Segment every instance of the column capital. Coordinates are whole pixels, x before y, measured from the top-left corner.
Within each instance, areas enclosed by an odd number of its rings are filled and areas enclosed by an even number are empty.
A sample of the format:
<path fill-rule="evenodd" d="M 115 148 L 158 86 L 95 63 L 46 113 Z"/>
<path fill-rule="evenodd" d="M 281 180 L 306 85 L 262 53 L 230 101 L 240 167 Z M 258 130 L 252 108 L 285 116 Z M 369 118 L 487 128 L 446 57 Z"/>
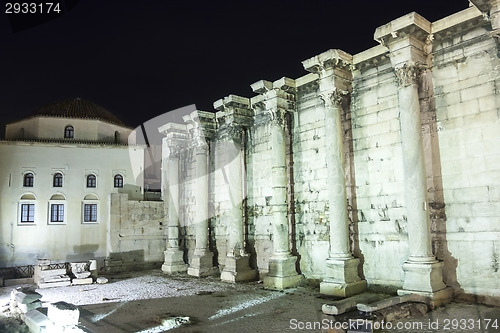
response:
<path fill-rule="evenodd" d="M 428 59 L 428 55 L 431 51 L 432 47 L 431 23 L 417 13 L 413 12 L 408 14 L 377 28 L 374 34 L 374 39 L 382 45 L 387 47 L 391 53 L 390 56 L 394 67 L 408 61 L 423 63 L 427 63 Z"/>
<path fill-rule="evenodd" d="M 168 123 L 163 126 L 159 128 L 159 132 L 165 135 L 163 139 L 163 145 L 167 148 L 166 155 L 164 155 L 164 158 L 178 158 L 181 151 L 186 148 L 188 138 L 188 134 L 186 125 L 182 124 L 174 123 Z"/>
<path fill-rule="evenodd" d="M 400 88 L 418 84 L 418 80 L 422 73 L 425 71 L 426 67 L 424 64 L 407 62 L 395 68 L 395 72 L 398 83 L 398 85 Z"/>
<path fill-rule="evenodd" d="M 339 69 L 347 71 L 351 71 L 351 67 L 353 63 L 353 59 L 352 55 L 348 53 L 338 49 L 331 49 L 327 51 L 306 60 L 302 61 L 303 66 L 305 70 L 319 75 L 320 79 L 324 77 L 333 74 L 334 69 Z"/>
<path fill-rule="evenodd" d="M 319 92 L 319 96 L 325 105 L 325 107 L 330 108 L 335 106 L 339 107 L 343 105 L 342 104 L 344 100 L 344 98 L 348 98 L 350 94 L 350 92 L 345 90 L 336 89 L 332 91 Z"/>
<path fill-rule="evenodd" d="M 278 121 L 279 124 L 283 124 L 284 114 L 287 112 L 295 111 L 296 85 L 295 80 L 285 77 L 282 78 L 271 83 L 270 81 L 262 80 L 258 81 L 251 85 L 253 91 L 259 94 L 251 99 L 251 103 L 256 115 L 256 124 L 262 124 L 271 121 Z"/>
<path fill-rule="evenodd" d="M 216 130 L 215 114 L 213 113 L 202 111 L 197 110 L 188 115 L 183 116 L 183 120 L 187 123 L 186 127 L 189 134 L 190 142 L 190 147 L 207 147 L 208 145 L 207 141 L 214 138 Z"/>

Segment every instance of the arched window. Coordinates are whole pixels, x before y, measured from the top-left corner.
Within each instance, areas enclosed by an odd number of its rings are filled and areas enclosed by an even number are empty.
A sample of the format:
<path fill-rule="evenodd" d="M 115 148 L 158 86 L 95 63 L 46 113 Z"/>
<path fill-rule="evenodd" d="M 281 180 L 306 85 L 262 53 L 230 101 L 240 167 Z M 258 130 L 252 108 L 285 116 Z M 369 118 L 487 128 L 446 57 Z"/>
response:
<path fill-rule="evenodd" d="M 53 177 L 53 187 L 62 187 L 63 185 L 63 176 L 62 174 L 58 172 L 59 173 L 55 173 Z"/>
<path fill-rule="evenodd" d="M 96 176 L 93 174 L 89 174 L 88 176 L 87 174 L 86 184 L 87 188 L 96 188 Z"/>
<path fill-rule="evenodd" d="M 114 176 L 114 187 L 117 188 L 122 188 L 123 186 L 123 176 L 119 174 L 118 174 Z"/>
<path fill-rule="evenodd" d="M 49 201 L 49 216 L 50 214 L 49 224 L 64 224 L 66 221 L 66 199 L 64 195 L 60 194 L 54 194 Z"/>
<path fill-rule="evenodd" d="M 65 127 L 64 136 L 64 138 L 74 138 L 74 130 L 73 126 L 72 126 L 69 125 Z"/>
<path fill-rule="evenodd" d="M 36 199 L 34 195 L 29 193 L 23 195 L 19 203 L 19 214 L 18 225 L 31 225 L 35 223 L 35 209 Z"/>
<path fill-rule="evenodd" d="M 99 204 L 98 197 L 94 194 L 90 194 L 86 195 L 83 201 L 83 223 L 96 223 L 98 222 L 99 210 Z"/>
<path fill-rule="evenodd" d="M 34 185 L 34 177 L 33 173 L 29 172 L 29 173 L 24 174 L 23 182 L 23 186 L 26 187 L 33 187 Z"/>

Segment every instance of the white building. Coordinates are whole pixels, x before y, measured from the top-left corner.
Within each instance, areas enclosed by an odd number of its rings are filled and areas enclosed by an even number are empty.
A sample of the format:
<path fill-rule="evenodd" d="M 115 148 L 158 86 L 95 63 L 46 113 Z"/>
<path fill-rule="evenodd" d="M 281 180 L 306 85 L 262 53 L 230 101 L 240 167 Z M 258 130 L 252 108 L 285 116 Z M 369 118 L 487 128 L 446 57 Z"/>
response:
<path fill-rule="evenodd" d="M 131 165 L 131 160 L 142 168 L 144 157 L 144 146 L 129 146 L 128 137 L 132 131 L 110 112 L 90 102 L 77 98 L 45 106 L 31 116 L 7 125 L 5 139 L 0 142 L 0 267 L 34 264 L 38 258 L 49 258 L 53 261 L 63 262 L 93 258 L 105 258 L 109 253 L 109 193 L 124 192 L 124 186 L 131 184 L 139 186 L 142 193 L 143 182 L 134 178 Z"/>

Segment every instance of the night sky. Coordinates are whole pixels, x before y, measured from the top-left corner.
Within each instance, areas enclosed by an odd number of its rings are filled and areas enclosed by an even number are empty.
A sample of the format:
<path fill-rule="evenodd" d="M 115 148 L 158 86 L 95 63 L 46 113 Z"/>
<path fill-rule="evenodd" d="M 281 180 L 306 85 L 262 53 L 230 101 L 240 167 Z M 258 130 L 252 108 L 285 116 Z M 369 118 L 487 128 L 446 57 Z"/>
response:
<path fill-rule="evenodd" d="M 377 27 L 414 10 L 432 22 L 468 7 L 467 0 L 386 0 L 372 1 L 316 0 L 220 1 L 216 0 L 194 1 L 145 0 L 141 1 L 66 0 L 63 5 L 67 13 L 33 27 L 35 21 L 27 15 L 10 20 L 5 11 L 5 0 L 0 17 L 0 129 L 1 138 L 6 123 L 19 119 L 34 112 L 45 104 L 64 99 L 78 97 L 86 99 L 106 108 L 132 128 L 152 118 L 174 109 L 195 103 L 199 110 L 213 111 L 213 101 L 231 94 L 253 97 L 250 84 L 262 79 L 273 81 L 284 76 L 295 78 L 307 74 L 300 62 L 334 47 L 354 54 L 376 45 L 372 35 Z"/>

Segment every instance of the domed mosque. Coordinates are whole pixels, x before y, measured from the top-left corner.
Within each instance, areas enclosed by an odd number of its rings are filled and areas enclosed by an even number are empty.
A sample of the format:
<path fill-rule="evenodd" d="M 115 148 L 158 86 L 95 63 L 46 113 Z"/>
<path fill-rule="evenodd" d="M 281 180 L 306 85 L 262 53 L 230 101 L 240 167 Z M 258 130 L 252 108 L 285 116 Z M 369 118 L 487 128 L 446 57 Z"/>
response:
<path fill-rule="evenodd" d="M 0 248 L 0 264 L 8 267 L 34 264 L 37 258 L 48 258 L 62 262 L 72 260 L 107 257 L 113 249 L 108 239 L 112 229 L 110 195 L 114 193 L 128 194 L 128 200 L 143 200 L 143 180 L 137 176 L 136 170 L 142 170 L 144 165 L 144 146 L 129 143 L 128 137 L 132 130 L 113 114 L 102 107 L 78 97 L 45 105 L 31 115 L 6 125 L 5 140 L 0 141 L 0 215 L 0 238 L 2 244 L 10 244 Z"/>
<path fill-rule="evenodd" d="M 5 138 L 8 140 L 16 139 L 27 140 L 51 140 L 70 139 L 76 141 L 94 141 L 120 144 L 126 144 L 132 129 L 128 128 L 120 119 L 107 110 L 100 106 L 80 98 L 73 98 L 45 105 L 29 116 L 21 120 L 7 125 Z"/>

